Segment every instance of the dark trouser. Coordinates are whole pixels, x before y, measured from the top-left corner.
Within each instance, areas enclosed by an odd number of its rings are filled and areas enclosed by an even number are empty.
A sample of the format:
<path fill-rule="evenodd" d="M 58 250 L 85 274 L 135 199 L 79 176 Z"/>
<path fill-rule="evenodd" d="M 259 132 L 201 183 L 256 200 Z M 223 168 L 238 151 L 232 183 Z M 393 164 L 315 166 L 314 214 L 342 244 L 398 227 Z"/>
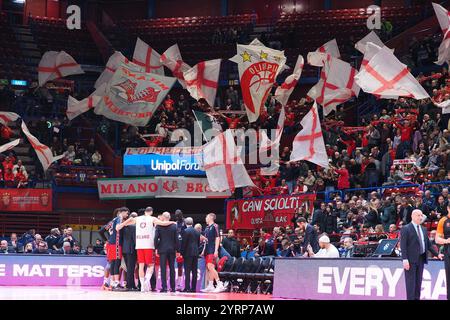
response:
<path fill-rule="evenodd" d="M 410 269 L 405 271 L 405 277 L 407 296 L 407 300 L 420 300 L 421 287 L 424 267 L 424 255 L 421 255 L 417 264 L 410 264 Z"/>
<path fill-rule="evenodd" d="M 197 276 L 198 262 L 198 257 L 184 257 L 185 282 L 185 290 L 196 291 Z M 191 275 L 192 272 L 192 282 L 190 281 Z"/>
<path fill-rule="evenodd" d="M 450 300 L 450 253 L 445 253 L 444 257 L 445 267 L 446 278 L 447 294 L 447 300 Z"/>
<path fill-rule="evenodd" d="M 166 275 L 167 266 L 167 262 L 168 262 L 170 273 L 170 286 L 172 291 L 175 291 L 175 265 L 174 267 L 175 259 L 175 252 L 169 252 L 167 253 L 160 253 L 160 258 L 161 276 L 161 280 L 162 290 L 167 290 Z"/>
<path fill-rule="evenodd" d="M 136 257 L 136 252 L 132 253 L 124 253 L 124 257 L 127 270 L 127 276 L 126 280 L 127 284 L 126 287 L 130 289 L 132 288 L 136 288 L 134 276 L 134 272 L 136 264 L 137 256 Z"/>
<path fill-rule="evenodd" d="M 150 281 L 150 283 L 152 290 L 155 290 L 156 288 L 157 281 L 157 277 L 156 268 L 155 268 L 153 273 L 152 274 Z"/>
<path fill-rule="evenodd" d="M 117 275 L 119 275 L 121 262 L 121 259 L 115 259 L 111 261 L 110 266 L 110 273 L 112 276 Z"/>

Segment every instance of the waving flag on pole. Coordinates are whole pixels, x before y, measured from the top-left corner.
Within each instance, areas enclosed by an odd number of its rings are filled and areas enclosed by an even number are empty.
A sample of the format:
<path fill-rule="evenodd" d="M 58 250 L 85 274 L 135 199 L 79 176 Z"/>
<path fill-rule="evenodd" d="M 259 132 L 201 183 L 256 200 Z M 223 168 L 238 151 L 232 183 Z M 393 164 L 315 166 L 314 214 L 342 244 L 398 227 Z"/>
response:
<path fill-rule="evenodd" d="M 263 47 L 267 49 L 268 47 L 265 46 L 258 38 L 254 38 L 249 44 L 250 45 L 259 46 Z M 281 71 L 280 73 L 286 70 L 290 69 L 290 67 L 286 64 L 282 66 Z M 284 54 L 284 49 L 283 52 L 282 50 L 283 54 Z"/>
<path fill-rule="evenodd" d="M 274 95 L 275 99 L 278 101 L 284 106 L 287 104 L 288 100 L 299 80 L 304 66 L 304 61 L 303 56 L 299 55 L 295 66 L 293 74 L 292 74 L 285 79 L 284 83 L 277 88 Z"/>
<path fill-rule="evenodd" d="M 43 144 L 34 136 L 30 133 L 25 123 L 25 122 L 22 121 L 22 123 L 21 127 L 24 134 L 25 134 L 36 153 L 43 167 L 44 171 L 46 171 L 52 163 L 62 158 L 65 155 L 61 155 L 54 157 L 49 147 Z"/>
<path fill-rule="evenodd" d="M 439 4 L 432 3 L 435 13 L 442 31 L 444 35 L 443 39 L 439 47 L 438 54 L 438 61 L 435 62 L 436 64 L 441 65 L 449 61 L 450 59 L 450 17 L 447 10 Z"/>
<path fill-rule="evenodd" d="M 97 90 L 102 84 L 105 84 L 109 82 L 117 69 L 121 64 L 129 64 L 130 62 L 121 52 L 115 51 L 110 57 L 108 61 L 104 70 L 97 80 L 94 86 Z"/>
<path fill-rule="evenodd" d="M 95 107 L 94 112 L 113 120 L 137 126 L 145 126 L 172 87 L 176 80 L 175 78 L 167 77 L 151 73 L 139 72 L 135 71 L 127 65 L 122 64 L 114 74 L 108 86 L 109 88 L 107 94 Z"/>
<path fill-rule="evenodd" d="M 229 190 L 233 192 L 237 187 L 255 186 L 248 174 L 240 156 L 231 130 L 226 130 L 226 131 L 217 136 L 204 146 L 203 159 L 203 166 L 206 172 L 209 186 L 212 191 L 222 191 Z"/>
<path fill-rule="evenodd" d="M 389 48 L 383 47 L 376 53 L 359 73 L 355 77 L 356 82 L 364 92 L 382 96 L 403 96 L 418 99 L 430 98 L 428 94 L 414 77 L 410 73 L 406 65 L 402 64 L 394 55 Z"/>
<path fill-rule="evenodd" d="M 133 56 L 133 63 L 141 67 L 147 73 L 153 73 L 161 75 L 164 75 L 164 69 L 163 65 L 160 61 L 160 54 L 153 49 L 146 43 L 139 38 L 137 39 Z"/>
<path fill-rule="evenodd" d="M 340 58 L 340 53 L 336 39 L 332 39 L 318 48 L 316 51 L 318 52 L 330 54 L 332 57 L 336 58 Z"/>
<path fill-rule="evenodd" d="M 192 110 L 193 113 L 196 120 L 196 122 L 200 129 L 205 139 L 208 143 L 211 139 L 213 137 L 218 133 L 222 132 L 222 128 L 221 126 L 212 115 L 203 112 Z"/>
<path fill-rule="evenodd" d="M 293 149 L 291 154 L 290 161 L 306 160 L 325 168 L 329 168 L 329 160 L 326 151 L 318 113 L 317 105 L 315 101 L 314 104 L 308 114 L 304 117 L 300 123 L 302 126 L 302 130 L 295 136 L 293 143 Z"/>
<path fill-rule="evenodd" d="M 184 62 L 183 62 L 181 54 L 177 43 L 169 48 L 162 54 L 160 58 L 160 62 L 165 66 L 172 71 L 173 76 L 176 77 L 184 89 L 186 89 L 186 86 L 183 73 L 192 68 Z"/>
<path fill-rule="evenodd" d="M 220 69 L 221 59 L 216 59 L 214 60 L 204 61 L 199 63 L 192 68 L 183 73 L 184 80 L 185 78 L 186 87 L 192 97 L 198 101 L 198 100 L 202 98 L 206 100 L 210 106 L 214 107 L 214 103 L 218 86 L 219 73 Z"/>
<path fill-rule="evenodd" d="M 0 124 L 5 125 L 6 125 L 10 122 L 16 121 L 20 116 L 18 114 L 11 112 L 0 112 Z"/>
<path fill-rule="evenodd" d="M 353 97 L 357 97 L 359 93 L 360 89 L 355 83 L 354 78 L 356 71 L 350 64 L 334 57 L 328 54 L 324 56 L 327 58 L 323 59 L 324 54 L 316 52 L 308 54 L 308 57 L 318 56 L 317 60 L 321 59 L 325 60 L 324 65 L 321 71 L 319 82 L 311 88 L 307 95 L 313 99 L 323 107 L 324 114 L 328 115 L 331 111 L 335 111 L 337 106 L 345 102 Z"/>
<path fill-rule="evenodd" d="M 360 40 L 355 44 L 355 48 L 359 51 L 364 54 L 365 53 L 366 45 L 366 44 L 370 42 L 380 47 L 382 47 L 385 45 L 374 31 L 372 31 Z"/>
<path fill-rule="evenodd" d="M 39 86 L 43 86 L 47 82 L 56 79 L 71 75 L 79 74 L 83 74 L 84 72 L 79 64 L 68 54 L 64 51 L 56 52 L 58 51 L 46 51 L 42 57 L 39 63 L 38 70 L 38 78 Z"/>
<path fill-rule="evenodd" d="M 69 96 L 67 104 L 67 109 L 66 114 L 69 120 L 71 120 L 75 118 L 85 112 L 86 112 L 91 109 L 95 108 L 96 105 L 101 101 L 102 97 L 100 96 L 91 96 L 84 99 L 80 101 L 77 100 L 71 96 Z"/>
<path fill-rule="evenodd" d="M 266 101 L 270 91 L 278 75 L 281 71 L 286 62 L 286 58 L 283 52 L 281 51 L 260 46 L 250 45 L 245 45 L 237 44 L 237 54 L 229 60 L 238 64 L 239 75 L 243 99 L 246 108 L 247 116 L 250 122 L 255 122 L 259 117 L 261 109 Z"/>
<path fill-rule="evenodd" d="M 16 139 L 12 141 L 1 146 L 0 147 L 0 153 L 11 150 L 18 145 L 19 145 L 20 141 L 20 139 Z"/>

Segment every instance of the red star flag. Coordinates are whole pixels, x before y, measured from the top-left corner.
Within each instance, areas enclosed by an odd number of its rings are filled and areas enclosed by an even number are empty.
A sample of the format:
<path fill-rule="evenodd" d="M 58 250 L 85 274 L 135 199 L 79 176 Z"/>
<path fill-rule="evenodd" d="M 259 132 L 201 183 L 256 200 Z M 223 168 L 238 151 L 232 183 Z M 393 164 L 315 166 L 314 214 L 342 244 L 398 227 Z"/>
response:
<path fill-rule="evenodd" d="M 210 106 L 214 107 L 214 103 L 218 86 L 218 82 L 221 62 L 221 59 L 216 59 L 214 60 L 204 61 L 199 63 L 192 68 L 183 73 L 184 80 L 185 78 L 186 87 L 192 97 L 198 101 L 198 100 L 202 98 L 206 100 Z"/>
<path fill-rule="evenodd" d="M 245 45 L 237 44 L 237 54 L 229 60 L 238 64 L 238 67 L 242 94 L 249 122 L 255 122 L 259 117 L 261 109 L 266 101 L 272 87 L 278 75 L 281 71 L 287 60 L 282 51 L 277 50 L 255 45 Z"/>
<path fill-rule="evenodd" d="M 304 66 L 304 61 L 303 56 L 299 55 L 295 66 L 293 74 L 292 74 L 285 79 L 284 83 L 277 88 L 274 95 L 275 99 L 278 101 L 284 106 L 287 104 L 288 100 L 299 80 Z"/>
<path fill-rule="evenodd" d="M 2 153 L 6 151 L 8 151 L 12 149 L 18 145 L 19 145 L 20 141 L 20 139 L 15 139 L 17 140 L 14 140 L 1 146 L 0 147 L 0 153 Z"/>
<path fill-rule="evenodd" d="M 370 93 L 375 95 L 388 96 L 403 96 L 418 99 L 430 98 L 428 94 L 411 74 L 406 65 L 402 64 L 394 55 L 390 49 L 383 47 L 376 53 L 359 73 L 355 77 L 356 82 L 364 92 Z"/>
<path fill-rule="evenodd" d="M 38 70 L 38 78 L 39 86 L 43 85 L 47 82 L 56 79 L 71 75 L 79 74 L 83 74 L 84 72 L 81 67 L 70 55 L 63 51 L 58 52 L 56 51 L 46 51 L 42 57 L 39 63 Z"/>
<path fill-rule="evenodd" d="M 249 44 L 250 45 L 260 46 L 265 48 L 269 48 L 265 46 L 258 38 L 254 38 Z M 291 68 L 286 64 L 282 66 L 281 71 L 282 73 L 285 70 L 287 70 Z M 284 50 L 282 51 L 283 53 L 284 55 Z"/>
<path fill-rule="evenodd" d="M 181 54 L 177 43 L 169 48 L 162 54 L 160 58 L 160 62 L 165 66 L 172 71 L 173 76 L 176 77 L 183 88 L 186 89 L 186 86 L 183 73 L 192 68 L 184 62 L 183 62 Z"/>
<path fill-rule="evenodd" d="M 323 107 L 323 111 L 325 115 L 328 115 L 331 111 L 336 110 L 336 106 L 341 104 L 352 98 L 358 96 L 360 89 L 355 83 L 354 78 L 356 71 L 350 64 L 339 59 L 331 57 L 331 55 L 316 52 L 308 55 L 308 57 L 313 56 L 318 56 L 317 60 L 324 60 L 324 66 L 321 71 L 319 82 L 311 88 L 307 95 L 313 99 Z"/>
<path fill-rule="evenodd" d="M 434 10 L 440 26 L 444 35 L 443 39 L 439 47 L 438 54 L 438 61 L 435 62 L 436 64 L 441 65 L 449 61 L 450 59 L 450 30 L 449 26 L 450 24 L 450 17 L 447 10 L 439 4 L 432 3 Z"/>
<path fill-rule="evenodd" d="M 46 171 L 52 163 L 64 157 L 64 155 L 61 155 L 54 157 L 50 148 L 47 146 L 43 144 L 34 136 L 30 133 L 25 123 L 25 122 L 22 121 L 22 123 L 21 127 L 24 134 L 25 134 L 36 153 L 43 167 L 44 171 Z"/>
<path fill-rule="evenodd" d="M 137 126 L 145 126 L 148 122 L 156 109 L 161 103 L 174 84 L 176 79 L 155 74 L 136 71 L 123 63 L 114 74 L 108 86 L 108 92 L 95 107 L 94 112 L 113 120 Z"/>
<path fill-rule="evenodd" d="M 291 154 L 290 161 L 306 160 L 328 169 L 329 161 L 326 151 L 318 113 L 317 105 L 315 101 L 314 104 L 306 116 L 301 120 L 302 130 L 295 136 L 293 143 L 293 149 Z"/>
<path fill-rule="evenodd" d="M 209 186 L 212 191 L 222 191 L 229 190 L 233 192 L 237 187 L 255 186 L 254 185 L 246 170 L 238 151 L 238 149 L 235 143 L 233 134 L 231 130 L 227 130 L 217 136 L 204 146 L 203 157 L 203 166 L 206 172 Z"/>
<path fill-rule="evenodd" d="M 164 75 L 164 69 L 163 65 L 160 61 L 160 54 L 153 49 L 146 43 L 139 38 L 137 39 L 133 56 L 133 63 L 139 66 L 147 73 L 153 73 L 161 75 Z"/>
<path fill-rule="evenodd" d="M 20 116 L 18 114 L 11 112 L 0 112 L 0 124 L 5 125 L 6 125 L 10 122 L 16 121 Z"/>

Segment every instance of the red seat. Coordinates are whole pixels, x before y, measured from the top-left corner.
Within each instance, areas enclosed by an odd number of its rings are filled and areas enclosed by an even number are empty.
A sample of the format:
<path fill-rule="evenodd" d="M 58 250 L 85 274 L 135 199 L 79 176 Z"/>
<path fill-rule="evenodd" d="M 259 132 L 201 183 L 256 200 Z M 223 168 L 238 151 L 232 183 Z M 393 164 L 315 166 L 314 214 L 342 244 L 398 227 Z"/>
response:
<path fill-rule="evenodd" d="M 228 258 L 229 257 L 225 256 L 221 258 L 218 263 L 217 271 L 220 272 L 221 272 L 221 271 L 223 268 L 225 264 L 228 259 Z"/>

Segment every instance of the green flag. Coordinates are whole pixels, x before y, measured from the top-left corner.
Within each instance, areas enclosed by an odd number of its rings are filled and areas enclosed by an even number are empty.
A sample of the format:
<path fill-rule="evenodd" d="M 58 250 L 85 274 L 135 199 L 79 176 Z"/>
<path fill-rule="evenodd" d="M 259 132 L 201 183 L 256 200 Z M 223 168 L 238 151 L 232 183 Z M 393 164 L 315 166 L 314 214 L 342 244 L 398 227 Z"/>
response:
<path fill-rule="evenodd" d="M 213 136 L 215 136 L 218 132 L 222 132 L 222 129 L 220 125 L 212 115 L 202 112 L 192 110 L 196 119 L 197 124 L 202 132 L 204 137 L 207 142 L 209 142 Z"/>

